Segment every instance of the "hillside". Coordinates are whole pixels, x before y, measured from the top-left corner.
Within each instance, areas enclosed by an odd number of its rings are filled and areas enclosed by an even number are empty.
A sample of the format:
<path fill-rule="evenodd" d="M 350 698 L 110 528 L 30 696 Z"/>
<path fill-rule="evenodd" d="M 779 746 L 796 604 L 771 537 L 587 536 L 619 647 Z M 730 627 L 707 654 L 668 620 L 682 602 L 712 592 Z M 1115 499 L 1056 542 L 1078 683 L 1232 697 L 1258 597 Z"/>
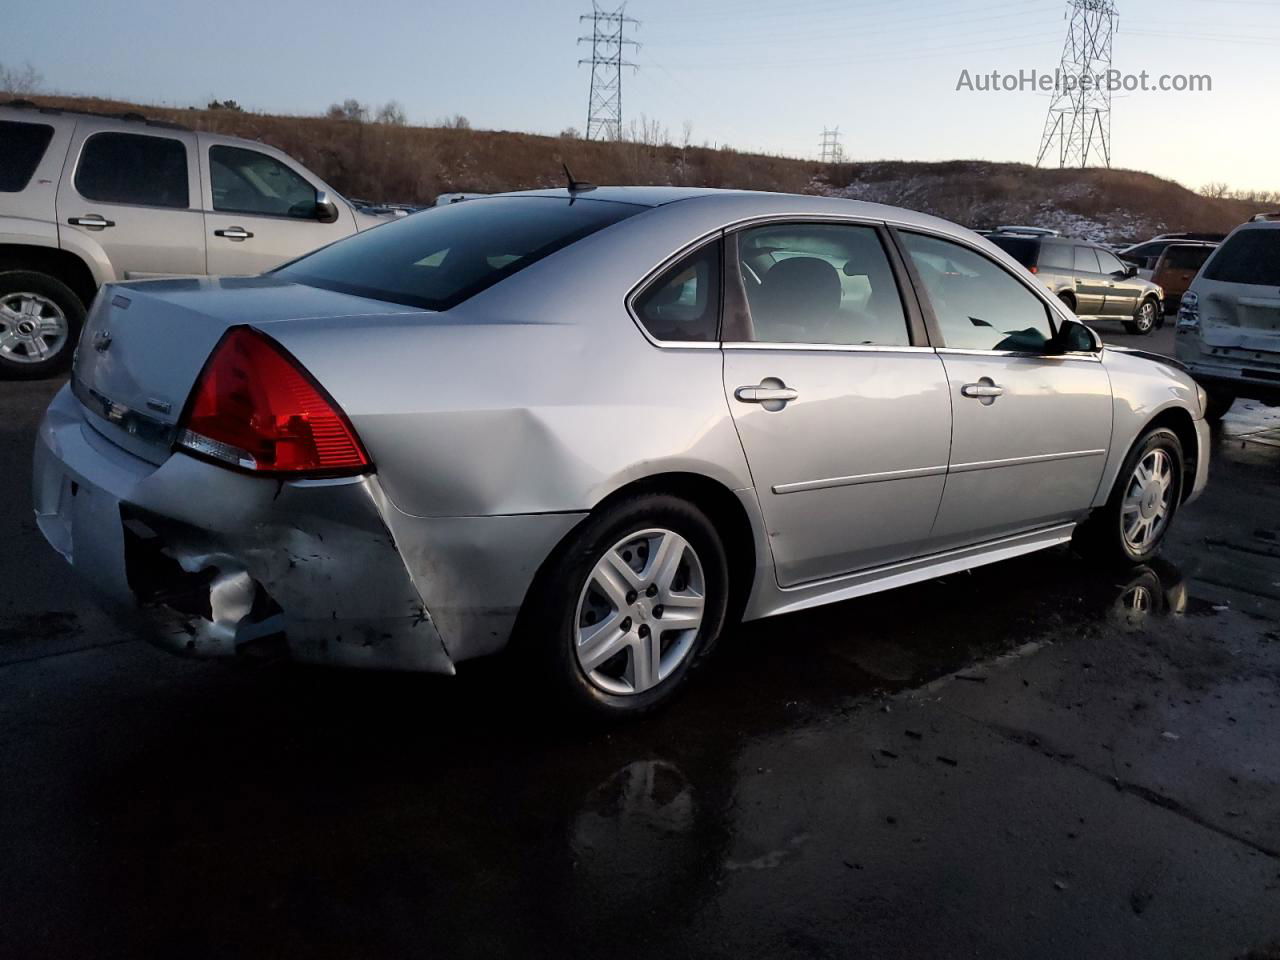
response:
<path fill-rule="evenodd" d="M 292 154 L 344 194 L 372 200 L 427 204 L 439 193 L 459 191 L 492 192 L 557 185 L 562 182 L 561 163 L 568 163 L 576 178 L 603 184 L 676 184 L 828 194 L 888 203 L 928 212 L 978 228 L 1013 222 L 1055 227 L 1070 235 L 1118 241 L 1141 239 L 1166 230 L 1228 230 L 1261 208 L 1240 200 L 1207 198 L 1170 181 L 1137 171 L 1036 169 L 1030 165 L 961 160 L 942 162 L 875 161 L 828 165 L 815 161 L 633 140 L 615 143 L 497 131 L 381 124 L 323 117 L 280 116 L 221 109 L 171 109 L 95 99 L 40 96 L 41 105 L 115 113 L 133 111 L 197 128 L 261 140 Z"/>

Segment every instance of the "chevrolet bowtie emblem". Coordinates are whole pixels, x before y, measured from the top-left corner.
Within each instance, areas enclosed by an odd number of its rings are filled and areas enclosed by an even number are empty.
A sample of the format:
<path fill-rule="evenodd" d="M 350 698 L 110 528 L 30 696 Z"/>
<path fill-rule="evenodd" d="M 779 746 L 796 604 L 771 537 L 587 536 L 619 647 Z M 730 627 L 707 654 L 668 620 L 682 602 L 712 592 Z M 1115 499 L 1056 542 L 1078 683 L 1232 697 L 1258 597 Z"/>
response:
<path fill-rule="evenodd" d="M 101 353 L 106 351 L 110 346 L 112 342 L 112 337 L 109 331 L 105 330 L 97 330 L 94 335 L 92 341 L 95 350 Z"/>

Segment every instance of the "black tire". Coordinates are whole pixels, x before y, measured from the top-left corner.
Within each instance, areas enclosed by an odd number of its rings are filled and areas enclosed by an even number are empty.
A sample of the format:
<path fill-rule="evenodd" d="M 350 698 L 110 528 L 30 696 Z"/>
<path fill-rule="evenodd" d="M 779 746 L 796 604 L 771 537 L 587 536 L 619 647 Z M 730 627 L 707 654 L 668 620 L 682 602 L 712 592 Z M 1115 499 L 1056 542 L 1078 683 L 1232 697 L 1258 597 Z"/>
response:
<path fill-rule="evenodd" d="M 1237 398 L 1236 393 L 1220 388 L 1215 388 L 1207 391 L 1208 401 L 1204 415 L 1206 420 L 1212 423 L 1220 421 L 1231 408 Z"/>
<path fill-rule="evenodd" d="M 642 494 L 617 501 L 585 520 L 553 553 L 539 571 L 522 610 L 515 637 L 515 651 L 557 704 L 605 718 L 625 718 L 646 713 L 668 701 L 685 682 L 689 672 L 709 653 L 725 623 L 729 592 L 728 566 L 724 548 L 711 523 L 701 511 L 684 500 L 666 494 Z M 590 680 L 579 663 L 575 650 L 579 601 L 593 569 L 606 552 L 630 534 L 659 527 L 680 534 L 693 549 L 702 567 L 704 586 L 703 620 L 688 652 L 670 674 L 645 692 L 621 695 L 604 690 Z"/>
<path fill-rule="evenodd" d="M 85 307 L 79 298 L 65 283 L 47 274 L 32 270 L 0 268 L 0 302 L 7 296 L 29 292 L 51 302 L 61 313 L 66 325 L 66 336 L 46 359 L 13 359 L 0 352 L 0 379 L 38 379 L 53 376 L 69 368 L 86 314 Z M 8 329 L 9 321 L 0 313 L 0 336 Z M 22 347 L 17 354 L 21 357 L 32 356 L 27 347 Z"/>
<path fill-rule="evenodd" d="M 1123 321 L 1125 331 L 1133 335 L 1148 335 L 1162 325 L 1160 307 L 1156 297 L 1147 297 L 1140 302 L 1133 319 Z"/>
<path fill-rule="evenodd" d="M 1157 556 L 1173 522 L 1182 497 L 1185 463 L 1182 445 L 1176 434 L 1167 428 L 1154 428 L 1141 436 L 1124 461 L 1106 505 L 1098 509 L 1077 530 L 1072 542 L 1079 552 L 1108 564 L 1128 567 L 1149 562 Z M 1166 520 L 1145 549 L 1135 549 L 1126 539 L 1123 532 L 1122 517 L 1123 502 L 1131 484 L 1138 464 L 1156 449 L 1165 451 L 1171 460 L 1171 485 Z"/>
<path fill-rule="evenodd" d="M 1074 314 L 1076 310 L 1076 300 L 1073 294 L 1067 292 L 1063 292 L 1058 295 L 1062 303 Z"/>

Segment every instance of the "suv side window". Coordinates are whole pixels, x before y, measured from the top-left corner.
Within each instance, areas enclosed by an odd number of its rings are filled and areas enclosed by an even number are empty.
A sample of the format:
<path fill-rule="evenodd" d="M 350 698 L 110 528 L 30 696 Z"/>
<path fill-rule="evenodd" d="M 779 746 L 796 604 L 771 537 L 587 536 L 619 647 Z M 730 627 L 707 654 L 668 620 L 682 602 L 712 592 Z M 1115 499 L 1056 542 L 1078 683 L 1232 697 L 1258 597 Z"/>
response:
<path fill-rule="evenodd" d="M 252 150 L 215 144 L 209 148 L 210 179 L 214 211 L 312 219 L 316 216 L 316 188 L 288 166 L 265 154 Z"/>
<path fill-rule="evenodd" d="M 1060 243 L 1043 242 L 1041 246 L 1039 261 L 1039 268 L 1043 269 L 1061 271 L 1072 271 L 1074 263 L 1071 246 Z"/>
<path fill-rule="evenodd" d="M 1042 353 L 1054 334 L 1047 305 L 1006 269 L 974 251 L 950 241 L 914 233 L 901 232 L 902 243 L 914 265 L 948 348 Z"/>
<path fill-rule="evenodd" d="M 1102 273 L 1096 252 L 1092 248 L 1081 246 L 1074 246 L 1074 269 L 1079 272 Z"/>
<path fill-rule="evenodd" d="M 53 136 L 53 127 L 46 124 L 36 124 L 12 121 L 0 121 L 0 144 L 4 145 L 0 152 L 0 192 L 20 192 L 26 188 Z"/>
<path fill-rule="evenodd" d="M 877 230 L 869 226 L 810 223 L 773 224 L 742 231 L 738 236 L 739 267 L 750 316 L 751 339 L 756 342 L 899 346 L 911 344 L 899 289 Z"/>
<path fill-rule="evenodd" d="M 184 142 L 173 138 L 127 133 L 96 133 L 84 142 L 74 182 L 76 190 L 86 199 L 107 202 L 187 209 L 189 205 L 187 154 Z"/>
<path fill-rule="evenodd" d="M 708 342 L 718 339 L 721 287 L 722 242 L 718 240 L 707 244 L 682 259 L 654 280 L 633 302 L 635 313 L 647 332 L 658 341 Z"/>
<path fill-rule="evenodd" d="M 1105 274 L 1115 274 L 1125 272 L 1125 268 L 1121 263 L 1118 258 L 1106 251 L 1100 250 L 1094 250 L 1099 262 L 1101 268 L 1101 272 Z"/>

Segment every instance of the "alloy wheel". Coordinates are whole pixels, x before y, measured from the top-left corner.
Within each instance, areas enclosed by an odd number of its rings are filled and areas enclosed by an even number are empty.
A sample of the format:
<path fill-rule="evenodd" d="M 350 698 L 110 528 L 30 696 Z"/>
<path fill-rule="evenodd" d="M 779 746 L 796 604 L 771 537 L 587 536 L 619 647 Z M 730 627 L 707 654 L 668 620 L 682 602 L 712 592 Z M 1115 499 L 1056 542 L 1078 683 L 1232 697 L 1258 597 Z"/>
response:
<path fill-rule="evenodd" d="M 1157 309 L 1154 301 L 1148 299 L 1140 306 L 1136 319 L 1137 325 L 1140 331 L 1145 333 L 1149 331 L 1155 326 L 1157 319 Z"/>
<path fill-rule="evenodd" d="M 705 601 L 705 578 L 700 558 L 687 540 L 670 529 L 652 528 L 628 535 L 605 552 L 590 573 L 580 595 L 575 617 L 574 649 L 579 667 L 594 687 L 613 695 L 632 695 L 648 691 L 670 676 L 689 657 L 703 621 Z"/>
<path fill-rule="evenodd" d="M 1164 449 L 1152 449 L 1138 461 L 1127 485 L 1121 507 L 1121 532 L 1126 546 L 1134 555 L 1142 555 L 1150 551 L 1164 531 L 1171 513 L 1174 488 L 1173 460 Z"/>
<path fill-rule="evenodd" d="M 69 335 L 70 326 L 62 309 L 52 300 L 40 294 L 27 292 L 4 294 L 0 299 L 0 357 L 19 363 L 40 363 L 50 360 L 62 350 Z"/>

